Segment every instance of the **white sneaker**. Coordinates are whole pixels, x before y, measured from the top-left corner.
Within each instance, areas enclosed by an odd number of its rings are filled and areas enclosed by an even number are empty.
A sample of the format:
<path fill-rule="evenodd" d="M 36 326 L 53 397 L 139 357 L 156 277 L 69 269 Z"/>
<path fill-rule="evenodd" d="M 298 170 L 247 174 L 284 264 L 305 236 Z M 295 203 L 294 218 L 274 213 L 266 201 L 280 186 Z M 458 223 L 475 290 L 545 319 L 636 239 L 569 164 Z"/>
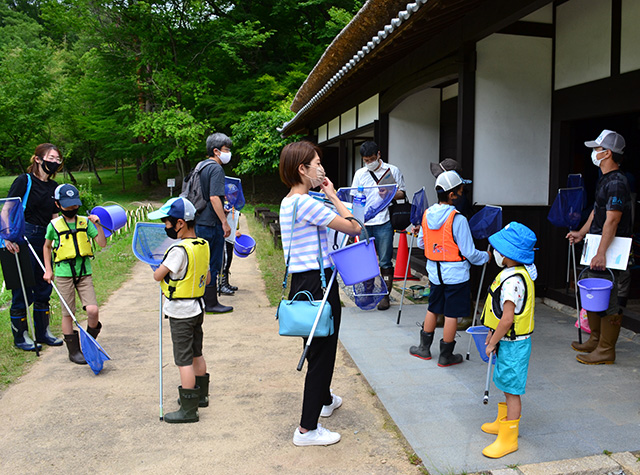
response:
<path fill-rule="evenodd" d="M 333 413 L 334 410 L 338 408 L 342 405 L 342 398 L 332 393 L 332 403 L 329 405 L 324 405 L 321 412 L 320 416 L 323 417 L 330 417 Z"/>
<path fill-rule="evenodd" d="M 325 428 L 319 423 L 316 430 L 311 430 L 305 433 L 301 433 L 297 427 L 293 437 L 293 444 L 297 446 L 307 446 L 320 445 L 325 446 L 337 443 L 341 438 L 340 434 L 336 432 L 333 432 Z"/>

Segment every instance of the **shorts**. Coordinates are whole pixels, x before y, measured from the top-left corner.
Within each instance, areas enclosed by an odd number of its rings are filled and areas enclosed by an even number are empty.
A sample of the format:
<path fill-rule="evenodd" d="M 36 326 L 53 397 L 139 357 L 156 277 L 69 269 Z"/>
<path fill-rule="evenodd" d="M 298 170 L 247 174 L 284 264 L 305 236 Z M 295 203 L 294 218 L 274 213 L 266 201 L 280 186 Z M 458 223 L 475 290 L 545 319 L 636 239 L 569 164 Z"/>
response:
<path fill-rule="evenodd" d="M 471 312 L 470 294 L 471 296 L 470 280 L 459 284 L 444 284 L 436 285 L 430 281 L 430 290 L 428 310 L 435 314 L 456 318 L 461 317 L 468 317 Z"/>
<path fill-rule="evenodd" d="M 91 274 L 79 278 L 77 285 L 74 284 L 74 277 L 57 277 L 56 280 L 58 289 L 62 297 L 72 311 L 75 311 L 76 302 L 75 297 L 77 292 L 82 303 L 82 307 L 86 312 L 86 307 L 92 305 L 96 306 L 98 305 Z M 64 304 L 62 306 L 62 315 L 66 317 L 70 317 L 70 315 Z"/>
<path fill-rule="evenodd" d="M 498 352 L 493 378 L 494 383 L 497 388 L 506 393 L 517 395 L 525 394 L 525 389 L 528 373 L 528 368 L 531 351 L 531 338 L 517 341 L 510 341 L 500 340 Z"/>
<path fill-rule="evenodd" d="M 203 332 L 202 328 L 203 320 L 203 312 L 195 317 L 183 318 L 177 318 L 169 317 L 170 328 L 173 346 L 174 361 L 177 366 L 189 366 L 193 364 L 193 359 L 202 356 L 203 340 Z"/>

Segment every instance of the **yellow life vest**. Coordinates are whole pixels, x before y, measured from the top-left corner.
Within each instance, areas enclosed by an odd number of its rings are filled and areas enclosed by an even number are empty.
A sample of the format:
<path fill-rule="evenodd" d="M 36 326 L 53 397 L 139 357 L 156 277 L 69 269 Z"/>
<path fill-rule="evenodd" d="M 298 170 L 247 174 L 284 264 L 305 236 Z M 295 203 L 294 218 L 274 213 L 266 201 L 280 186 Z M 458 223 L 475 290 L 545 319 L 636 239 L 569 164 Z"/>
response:
<path fill-rule="evenodd" d="M 60 216 L 52 221 L 53 226 L 58 235 L 59 240 L 59 244 L 54 250 L 54 260 L 56 263 L 66 261 L 73 260 L 77 257 L 93 257 L 93 251 L 90 239 L 87 232 L 88 218 L 81 216 L 76 216 L 76 230 L 70 229 L 64 217 Z"/>
<path fill-rule="evenodd" d="M 490 288 L 484 307 L 481 320 L 484 325 L 494 330 L 497 328 L 503 313 L 500 303 L 502 286 L 506 280 L 515 276 L 519 276 L 523 279 L 525 286 L 524 304 L 519 313 L 514 314 L 514 321 L 512 326 L 505 336 L 514 340 L 517 336 L 527 335 L 533 333 L 534 327 L 535 285 L 524 266 L 515 266 L 501 271 L 496 277 Z"/>
<path fill-rule="evenodd" d="M 170 300 L 199 298 L 204 295 L 207 277 L 209 269 L 209 246 L 207 240 L 200 238 L 187 238 L 170 247 L 165 254 L 165 258 L 170 250 L 176 247 L 180 247 L 186 252 L 187 258 L 187 269 L 183 278 L 178 280 L 171 280 L 168 273 L 160 283 L 163 294 Z"/>

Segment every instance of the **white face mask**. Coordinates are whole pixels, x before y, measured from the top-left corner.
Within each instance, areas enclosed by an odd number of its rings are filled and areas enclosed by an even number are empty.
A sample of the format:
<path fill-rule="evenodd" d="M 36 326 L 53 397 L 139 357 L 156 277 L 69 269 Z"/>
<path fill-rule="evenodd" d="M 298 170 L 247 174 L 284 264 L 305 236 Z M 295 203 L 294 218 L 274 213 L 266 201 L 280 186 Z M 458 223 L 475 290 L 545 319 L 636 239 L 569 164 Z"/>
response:
<path fill-rule="evenodd" d="M 600 159 L 597 158 L 597 155 L 604 152 L 604 150 L 600 151 L 593 150 L 591 154 L 592 163 L 596 166 L 599 167 L 601 162 L 604 158 Z"/>
<path fill-rule="evenodd" d="M 323 167 L 321 166 L 313 167 L 315 166 L 309 166 L 306 168 L 315 168 L 316 172 L 316 176 L 315 177 L 308 175 L 304 174 L 310 179 L 311 183 L 311 188 L 315 188 L 321 185 L 322 184 L 324 180 L 326 175 Z"/>
<path fill-rule="evenodd" d="M 231 152 L 220 152 L 220 156 L 219 157 L 222 164 L 228 164 L 231 159 Z"/>
<path fill-rule="evenodd" d="M 379 159 L 377 159 L 374 161 L 369 163 L 365 163 L 365 167 L 370 171 L 375 171 L 379 166 Z"/>
<path fill-rule="evenodd" d="M 497 250 L 493 249 L 493 253 L 494 259 L 497 265 L 502 268 L 505 266 L 504 260 L 504 256 L 501 255 Z"/>

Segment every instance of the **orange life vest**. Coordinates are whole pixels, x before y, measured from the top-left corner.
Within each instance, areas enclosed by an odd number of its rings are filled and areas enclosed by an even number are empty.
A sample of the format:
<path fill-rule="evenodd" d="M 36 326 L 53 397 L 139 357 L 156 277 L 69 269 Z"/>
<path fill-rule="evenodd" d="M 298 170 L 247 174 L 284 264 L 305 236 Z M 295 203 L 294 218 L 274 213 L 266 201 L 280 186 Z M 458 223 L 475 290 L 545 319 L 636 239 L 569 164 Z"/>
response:
<path fill-rule="evenodd" d="M 422 226 L 425 243 L 424 247 L 425 257 L 429 260 L 439 262 L 456 262 L 465 260 L 460 251 L 453 237 L 453 221 L 458 212 L 454 208 L 441 227 L 437 230 L 430 229 L 427 224 L 427 212 L 425 211 L 422 221 Z"/>

